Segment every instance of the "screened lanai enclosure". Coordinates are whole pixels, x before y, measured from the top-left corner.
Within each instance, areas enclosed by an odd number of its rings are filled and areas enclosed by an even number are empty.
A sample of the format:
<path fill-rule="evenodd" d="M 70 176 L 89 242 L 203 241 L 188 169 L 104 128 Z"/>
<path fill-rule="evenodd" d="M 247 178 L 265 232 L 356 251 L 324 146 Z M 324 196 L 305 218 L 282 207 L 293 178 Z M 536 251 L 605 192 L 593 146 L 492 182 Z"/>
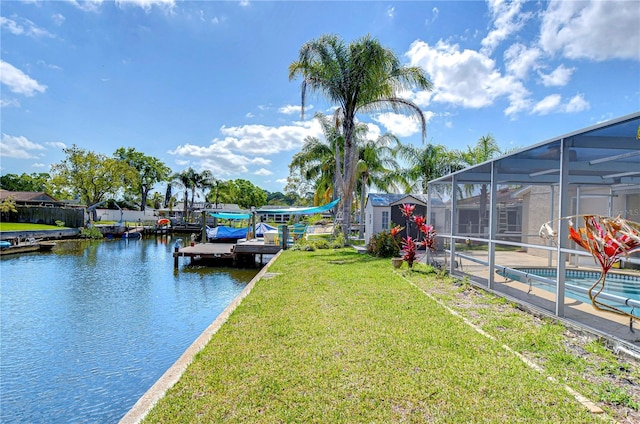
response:
<path fill-rule="evenodd" d="M 429 182 L 428 189 L 428 215 L 438 234 L 436 261 L 455 275 L 469 278 L 475 283 L 538 309 L 621 340 L 636 342 L 640 337 L 640 304 L 640 253 L 622 254 L 609 273 L 600 296 L 604 301 L 622 309 L 626 314 L 609 313 L 594 307 L 589 296 L 589 288 L 601 277 L 601 267 L 590 253 L 569 238 L 570 226 L 577 231 L 585 225 L 584 215 L 594 215 L 598 217 L 619 217 L 629 223 L 640 223 L 640 112 L 564 135 Z M 541 236 L 541 227 L 548 237 Z"/>

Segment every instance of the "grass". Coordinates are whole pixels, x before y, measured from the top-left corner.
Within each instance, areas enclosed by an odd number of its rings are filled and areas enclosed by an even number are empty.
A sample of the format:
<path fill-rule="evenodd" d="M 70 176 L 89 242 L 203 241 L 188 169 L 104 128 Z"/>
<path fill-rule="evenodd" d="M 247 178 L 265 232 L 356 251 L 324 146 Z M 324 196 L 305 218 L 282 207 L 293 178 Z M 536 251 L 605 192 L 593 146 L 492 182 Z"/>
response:
<path fill-rule="evenodd" d="M 394 272 L 388 259 L 377 259 L 354 253 L 351 249 L 307 251 L 285 251 L 269 270 L 273 278 L 263 278 L 194 360 L 180 380 L 150 412 L 144 422 L 368 422 L 603 422 L 602 417 L 592 415 L 565 390 L 562 384 L 551 381 L 503 348 L 503 344 L 515 345 L 515 350 L 534 347 L 545 354 L 562 351 L 555 344 L 560 331 L 551 323 L 542 331 L 533 330 L 512 310 L 514 305 L 492 299 L 492 307 L 506 309 L 507 317 L 485 313 L 476 316 L 487 321 L 487 331 L 505 335 L 497 340 L 487 339 L 422 291 L 433 285 L 439 296 L 450 301 L 468 292 L 469 288 L 461 289 L 450 281 L 424 272 Z M 609 390 L 608 395 L 624 401 L 624 396 Z"/>
<path fill-rule="evenodd" d="M 0 231 L 27 231 L 50 230 L 57 230 L 69 228 L 70 227 L 58 226 L 54 225 L 34 224 L 26 223 L 4 222 L 0 222 Z"/>
<path fill-rule="evenodd" d="M 553 320 L 534 316 L 522 310 L 516 305 L 462 283 L 456 292 L 450 280 L 439 278 L 426 280 L 418 277 L 418 273 L 407 273 L 406 277 L 435 298 L 450 305 L 463 317 L 489 334 L 498 341 L 523 355 L 544 368 L 546 374 L 565 383 L 599 405 L 613 416 L 622 416 L 633 413 L 637 419 L 639 407 L 637 386 L 640 382 L 640 375 L 636 367 L 624 362 L 604 346 L 601 340 L 576 333 Z M 614 406 L 623 406 L 622 410 L 616 410 Z M 635 392 L 634 397 L 627 390 Z"/>

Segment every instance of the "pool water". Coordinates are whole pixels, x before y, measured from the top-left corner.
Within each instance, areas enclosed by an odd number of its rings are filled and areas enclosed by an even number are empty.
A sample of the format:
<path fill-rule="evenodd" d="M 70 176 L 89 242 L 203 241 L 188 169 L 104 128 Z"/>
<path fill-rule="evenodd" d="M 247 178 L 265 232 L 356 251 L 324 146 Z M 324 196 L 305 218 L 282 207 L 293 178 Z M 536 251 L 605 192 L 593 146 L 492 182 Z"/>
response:
<path fill-rule="evenodd" d="M 59 243 L 52 252 L 23 255 L 0 260 L 0 331 L 0 423 L 98 422 L 103 423 L 117 422 L 242 290 L 258 271 L 223 268 L 192 268 L 184 266 L 176 273 L 173 268 L 173 240 L 166 236 L 149 239 Z"/>
<path fill-rule="evenodd" d="M 636 301 L 640 301 L 640 275 L 630 275 L 611 272 L 607 275 L 603 292 L 626 299 L 631 299 Z M 572 285 L 587 289 L 591 287 L 601 276 L 601 272 L 597 271 L 571 270 L 566 270 L 565 285 Z M 514 268 L 518 271 L 536 275 L 552 279 L 556 279 L 556 270 L 549 268 Z M 592 303 L 587 295 L 571 290 L 571 288 L 567 288 L 570 297 L 586 303 Z M 531 280 L 532 285 L 555 293 L 555 285 L 551 285 L 537 280 Z M 519 274 L 511 274 L 507 270 L 507 277 L 513 280 L 528 283 L 527 278 Z M 606 301 L 631 313 L 632 307 L 622 304 Z M 501 271 L 497 274 L 504 275 Z"/>

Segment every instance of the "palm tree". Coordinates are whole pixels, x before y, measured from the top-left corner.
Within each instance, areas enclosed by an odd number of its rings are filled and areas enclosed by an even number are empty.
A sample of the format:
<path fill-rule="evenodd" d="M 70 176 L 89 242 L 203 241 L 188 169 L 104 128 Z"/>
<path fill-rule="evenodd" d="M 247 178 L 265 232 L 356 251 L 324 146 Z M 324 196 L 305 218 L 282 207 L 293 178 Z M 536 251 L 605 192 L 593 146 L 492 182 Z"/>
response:
<path fill-rule="evenodd" d="M 415 87 L 425 90 L 431 90 L 431 85 L 422 68 L 403 66 L 395 54 L 389 49 L 382 47 L 378 41 L 366 36 L 347 45 L 335 35 L 324 35 L 303 45 L 299 52 L 299 59 L 289 65 L 289 78 L 302 77 L 301 97 L 302 115 L 303 119 L 307 91 L 322 93 L 331 102 L 338 106 L 336 113 L 336 127 L 340 127 L 344 144 L 342 154 L 336 154 L 336 176 L 337 186 L 342 196 L 342 208 L 344 220 L 343 233 L 347 241 L 351 219 L 350 214 L 354 188 L 357 174 L 356 170 L 358 155 L 358 149 L 354 139 L 357 113 L 387 110 L 410 113 L 418 119 L 421 124 L 423 139 L 426 135 L 426 121 L 420 108 L 411 101 L 398 97 L 398 93 Z"/>
<path fill-rule="evenodd" d="M 367 140 L 359 149 L 359 158 L 356 170 L 358 177 L 358 185 L 360 196 L 360 215 L 359 238 L 363 238 L 363 229 L 365 217 L 364 211 L 365 201 L 369 187 L 373 185 L 384 191 L 397 190 L 399 185 L 406 185 L 399 166 L 393 155 L 394 150 L 390 144 L 402 145 L 397 137 L 391 134 L 383 134 L 375 140 Z"/>
<path fill-rule="evenodd" d="M 171 178 L 170 185 L 174 185 L 183 190 L 184 190 L 183 209 L 183 217 L 186 221 L 188 214 L 188 206 L 189 192 L 193 186 L 194 176 L 196 172 L 193 168 L 189 167 L 188 169 L 175 174 Z"/>
<path fill-rule="evenodd" d="M 324 137 L 324 141 L 315 137 L 306 137 L 305 142 L 300 152 L 295 154 L 289 167 L 292 175 L 298 174 L 307 181 L 311 182 L 314 187 L 314 204 L 320 204 L 321 201 L 327 202 L 335 198 L 336 175 L 335 168 L 336 148 L 341 151 L 342 139 L 337 132 L 335 125 L 330 118 L 321 113 L 316 113 L 315 117 L 320 123 Z"/>
<path fill-rule="evenodd" d="M 474 147 L 468 146 L 466 151 L 460 153 L 460 157 L 463 163 L 468 166 L 474 166 L 490 160 L 502 154 L 502 151 L 491 133 L 481 137 Z M 482 233 L 484 228 L 487 224 L 487 214 L 488 184 L 481 184 L 479 200 L 479 232 Z M 466 187 L 468 193 L 473 187 Z"/>
<path fill-rule="evenodd" d="M 445 146 L 439 145 L 434 145 L 430 143 L 422 147 L 417 147 L 413 145 L 399 145 L 394 154 L 407 163 L 407 167 L 404 174 L 406 179 L 414 183 L 405 189 L 409 192 L 413 192 L 419 190 L 422 194 L 427 194 L 428 184 L 429 181 L 463 168 L 461 161 L 454 152 L 448 151 Z"/>
<path fill-rule="evenodd" d="M 191 208 L 193 208 L 195 199 L 196 191 L 199 189 L 203 191 L 203 198 L 206 199 L 206 195 L 205 191 L 215 186 L 216 184 L 216 180 L 211 171 L 207 170 L 203 170 L 203 171 L 199 173 L 195 172 L 191 175 L 192 180 L 190 185 L 192 195 L 191 196 Z"/>

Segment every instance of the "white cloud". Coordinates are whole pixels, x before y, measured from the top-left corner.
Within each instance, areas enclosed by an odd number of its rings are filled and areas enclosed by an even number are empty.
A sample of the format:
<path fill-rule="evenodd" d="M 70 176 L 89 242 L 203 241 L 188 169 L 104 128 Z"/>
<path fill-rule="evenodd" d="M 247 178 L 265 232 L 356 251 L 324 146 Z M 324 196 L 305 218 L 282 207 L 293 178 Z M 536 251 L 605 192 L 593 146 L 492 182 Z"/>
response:
<path fill-rule="evenodd" d="M 27 96 L 33 96 L 37 92 L 43 93 L 47 87 L 41 84 L 7 62 L 0 60 L 0 83 L 7 85 L 12 92 L 19 94 L 23 94 Z"/>
<path fill-rule="evenodd" d="M 578 94 L 571 99 L 569 101 L 565 106 L 564 111 L 568 113 L 576 113 L 590 108 L 590 104 L 584 98 L 582 94 Z"/>
<path fill-rule="evenodd" d="M 59 71 L 63 69 L 59 66 L 51 64 L 46 63 L 44 60 L 38 60 L 37 63 L 38 65 L 51 69 Z"/>
<path fill-rule="evenodd" d="M 533 108 L 531 112 L 533 114 L 545 115 L 555 110 L 559 107 L 561 100 L 561 96 L 558 94 L 554 94 L 547 96 L 537 103 Z"/>
<path fill-rule="evenodd" d="M 98 12 L 104 0 L 67 0 L 79 9 L 88 12 Z"/>
<path fill-rule="evenodd" d="M 562 103 L 562 97 L 558 94 L 554 94 L 547 96 L 539 102 L 531 109 L 531 114 L 546 115 L 550 113 L 576 113 L 587 109 L 591 106 L 584 98 L 582 94 L 578 94 L 565 103 Z"/>
<path fill-rule="evenodd" d="M 273 155 L 281 152 L 299 149 L 307 136 L 321 137 L 322 135 L 319 125 L 315 119 L 278 127 L 270 127 L 262 125 L 248 125 L 237 127 L 227 127 L 223 126 L 220 131 L 225 138 L 212 140 L 208 146 L 200 146 L 192 144 L 181 145 L 168 152 L 185 160 L 197 161 L 202 168 L 210 169 L 217 175 L 223 176 L 249 172 L 249 166 L 262 167 L 269 167 L 272 161 L 263 157 Z"/>
<path fill-rule="evenodd" d="M 510 46 L 504 53 L 504 59 L 506 71 L 519 79 L 524 79 L 531 69 L 536 69 L 540 67 L 539 62 L 542 52 L 537 48 L 529 48 L 519 43 L 517 43 Z"/>
<path fill-rule="evenodd" d="M 0 107 L 4 108 L 5 107 L 20 107 L 20 102 L 16 99 L 7 99 L 9 100 L 0 99 Z"/>
<path fill-rule="evenodd" d="M 541 78 L 543 85 L 548 87 L 551 86 L 563 86 L 568 83 L 575 68 L 568 68 L 561 64 L 553 71 L 549 74 L 544 74 L 539 71 L 538 74 Z"/>
<path fill-rule="evenodd" d="M 221 133 L 227 137 L 223 140 L 213 140 L 218 144 L 222 145 L 226 148 L 235 151 L 240 151 L 246 154 L 257 154 L 266 155 L 275 154 L 282 151 L 289 151 L 297 149 L 303 144 L 305 137 L 310 136 L 320 137 L 322 133 L 316 119 L 297 123 L 293 125 L 286 125 L 277 127 L 273 127 L 262 125 L 248 125 L 237 127 L 221 127 Z"/>
<path fill-rule="evenodd" d="M 22 24 L 15 21 L 4 17 L 0 17 L 0 27 L 4 28 L 14 35 L 24 35 L 36 38 L 41 37 L 47 37 L 52 38 L 55 36 L 46 30 L 37 26 L 31 21 L 27 19 L 21 19 Z"/>
<path fill-rule="evenodd" d="M 421 131 L 419 123 L 415 118 L 406 115 L 388 112 L 390 113 L 383 113 L 373 116 L 374 120 L 382 125 L 390 132 L 399 137 L 408 137 Z"/>
<path fill-rule="evenodd" d="M 288 115 L 298 114 L 299 115 L 301 111 L 301 106 L 299 105 L 286 105 L 284 106 L 283 106 L 278 109 L 279 113 L 280 113 Z M 313 106 L 305 106 L 305 111 L 309 110 L 313 108 Z"/>
<path fill-rule="evenodd" d="M 167 12 L 172 11 L 175 5 L 175 0 L 115 0 L 116 4 L 120 7 L 133 6 L 139 7 L 148 12 L 155 6 Z"/>
<path fill-rule="evenodd" d="M 255 115 L 253 113 L 249 112 L 245 114 L 245 117 L 248 118 L 253 118 Z"/>
<path fill-rule="evenodd" d="M 500 42 L 506 39 L 512 34 L 520 30 L 528 19 L 531 17 L 531 13 L 521 13 L 522 4 L 525 2 L 521 0 L 507 1 L 509 0 L 489 0 L 488 4 L 493 20 L 493 28 L 481 42 L 482 47 L 481 51 L 483 54 L 490 55 Z"/>
<path fill-rule="evenodd" d="M 18 35 L 22 35 L 24 32 L 24 28 L 16 23 L 14 20 L 9 19 L 0 16 L 0 27 L 5 29 L 11 33 L 11 34 Z"/>
<path fill-rule="evenodd" d="M 32 166 L 34 168 L 40 168 L 38 169 L 46 168 L 47 166 L 46 164 L 40 163 L 33 163 Z"/>
<path fill-rule="evenodd" d="M 42 145 L 29 141 L 25 136 L 13 136 L 3 133 L 0 143 L 0 156 L 7 158 L 26 159 L 34 159 L 39 157 L 31 152 L 47 150 Z"/>
<path fill-rule="evenodd" d="M 520 81 L 511 75 L 501 75 L 496 66 L 495 62 L 489 57 L 479 52 L 467 49 L 461 51 L 458 45 L 453 45 L 441 40 L 434 47 L 420 40 L 412 43 L 409 50 L 406 54 L 410 59 L 411 65 L 419 66 L 425 69 L 430 77 L 434 87 L 433 92 L 421 92 L 414 95 L 413 99 L 418 105 L 425 106 L 432 101 L 450 104 L 467 108 L 480 108 L 492 105 L 498 98 L 507 97 L 510 103 L 504 112 L 508 115 L 514 114 L 526 108 L 528 101 L 529 92 Z"/>
<path fill-rule="evenodd" d="M 432 17 L 431 22 L 433 22 L 438 18 L 439 14 L 439 9 L 436 7 L 435 6 L 432 10 Z"/>
<path fill-rule="evenodd" d="M 576 59 L 582 58 L 600 61 L 617 58 L 624 59 L 640 60 L 640 31 L 638 31 L 638 23 L 640 18 L 638 2 L 622 0 L 602 1 L 562 1 L 554 0 L 549 3 L 547 10 L 542 13 L 542 21 L 540 39 L 540 46 L 547 52 L 551 54 L 559 54 L 567 58 Z"/>
<path fill-rule="evenodd" d="M 264 168 L 261 168 L 255 172 L 254 171 L 254 175 L 262 176 L 266 176 L 271 175 L 274 173 L 269 170 Z"/>
<path fill-rule="evenodd" d="M 62 142 L 45 142 L 46 145 L 56 149 L 62 150 L 67 148 L 66 144 Z"/>
<path fill-rule="evenodd" d="M 387 16 L 392 19 L 394 18 L 395 8 L 392 6 L 387 8 Z"/>
<path fill-rule="evenodd" d="M 64 22 L 67 19 L 61 14 L 57 13 L 52 15 L 52 19 L 57 26 L 61 26 Z"/>

